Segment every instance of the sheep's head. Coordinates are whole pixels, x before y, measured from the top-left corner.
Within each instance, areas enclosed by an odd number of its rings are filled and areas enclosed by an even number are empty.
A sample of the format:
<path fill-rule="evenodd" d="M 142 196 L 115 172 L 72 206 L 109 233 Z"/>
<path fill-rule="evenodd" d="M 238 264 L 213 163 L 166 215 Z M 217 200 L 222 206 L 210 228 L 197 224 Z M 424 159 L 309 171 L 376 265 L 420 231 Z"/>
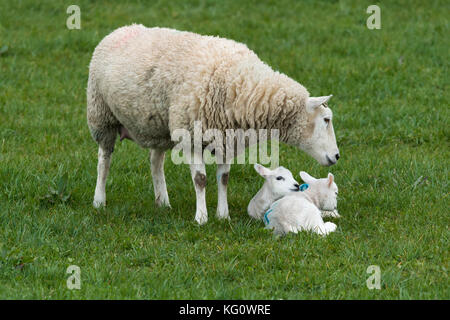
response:
<path fill-rule="evenodd" d="M 291 172 L 287 169 L 283 167 L 279 167 L 275 169 L 271 170 L 259 164 L 255 164 L 254 167 L 257 173 L 267 180 L 266 182 L 275 199 L 281 198 L 289 193 L 299 191 L 299 184 L 294 178 Z"/>
<path fill-rule="evenodd" d="M 332 110 L 327 106 L 327 102 L 331 96 L 313 97 L 308 97 L 306 104 L 306 112 L 300 112 L 294 122 L 288 138 L 288 143 L 299 147 L 319 162 L 321 165 L 328 166 L 334 165 L 340 157 L 332 122 Z"/>
<path fill-rule="evenodd" d="M 327 178 L 316 179 L 305 172 L 301 170 L 300 175 L 303 181 L 307 183 L 309 187 L 306 191 L 311 194 L 313 194 L 313 197 L 317 199 L 319 209 L 323 210 L 332 211 L 337 209 L 337 202 L 338 188 L 334 180 L 333 174 L 329 173 Z"/>

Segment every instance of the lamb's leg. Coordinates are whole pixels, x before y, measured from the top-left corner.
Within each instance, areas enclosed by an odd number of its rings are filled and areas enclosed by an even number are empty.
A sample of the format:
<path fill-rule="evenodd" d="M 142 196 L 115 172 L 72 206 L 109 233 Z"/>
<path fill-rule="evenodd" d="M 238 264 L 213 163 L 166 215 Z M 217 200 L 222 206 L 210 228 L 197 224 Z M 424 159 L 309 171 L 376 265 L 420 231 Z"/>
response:
<path fill-rule="evenodd" d="M 112 152 L 104 149 L 100 145 L 98 153 L 97 179 L 94 198 L 93 206 L 97 208 L 105 206 L 106 202 L 106 191 L 105 193 L 106 182 L 110 166 L 111 156 Z"/>
<path fill-rule="evenodd" d="M 216 175 L 217 173 L 218 192 L 218 196 L 217 217 L 220 219 L 230 219 L 229 214 L 227 200 L 227 188 L 230 168 L 230 164 L 218 164 Z"/>
<path fill-rule="evenodd" d="M 207 218 L 206 197 L 206 174 L 205 165 L 202 161 L 200 162 L 196 162 L 190 165 L 191 175 L 194 185 L 196 193 L 196 211 L 195 220 L 201 225 L 207 222 L 208 216 Z M 202 163 L 200 164 L 194 164 L 196 163 Z"/>
<path fill-rule="evenodd" d="M 330 233 L 335 231 L 337 227 L 336 224 L 330 222 L 326 222 L 316 227 L 314 230 L 317 234 L 324 236 L 328 235 Z"/>
<path fill-rule="evenodd" d="M 337 225 L 333 223 L 329 222 L 325 222 L 324 224 L 325 230 L 327 234 L 335 231 L 337 227 Z"/>
<path fill-rule="evenodd" d="M 167 190 L 164 172 L 164 165 L 165 153 L 163 150 L 153 149 L 150 150 L 150 154 L 151 172 L 153 181 L 155 197 L 155 201 L 158 206 L 170 206 Z"/>

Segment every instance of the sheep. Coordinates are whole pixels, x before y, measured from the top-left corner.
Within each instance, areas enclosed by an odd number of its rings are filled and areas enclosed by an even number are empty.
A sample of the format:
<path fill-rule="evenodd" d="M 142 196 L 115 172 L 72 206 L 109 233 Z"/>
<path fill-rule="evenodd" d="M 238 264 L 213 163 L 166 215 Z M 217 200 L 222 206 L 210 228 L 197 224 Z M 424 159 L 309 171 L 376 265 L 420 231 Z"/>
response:
<path fill-rule="evenodd" d="M 279 200 L 274 202 L 264 216 L 264 221 L 267 229 L 273 229 L 274 233 L 283 235 L 291 232 L 296 233 L 300 231 L 312 231 L 320 235 L 326 235 L 336 230 L 336 224 L 329 222 L 324 222 L 322 218 L 321 210 L 325 210 L 333 212 L 336 210 L 337 204 L 338 187 L 334 181 L 334 177 L 330 172 L 327 178 L 317 179 L 311 176 L 302 170 L 299 174 L 309 187 L 302 192 L 295 193 L 287 195 Z"/>
<path fill-rule="evenodd" d="M 261 165 L 256 163 L 254 168 L 258 174 L 262 176 L 266 180 L 262 187 L 251 200 L 247 210 L 249 215 L 255 219 L 262 220 L 265 212 L 267 211 L 273 202 L 288 194 L 294 192 L 298 192 L 300 187 L 297 181 L 293 177 L 292 173 L 287 168 L 281 167 L 271 170 Z"/>
<path fill-rule="evenodd" d="M 141 147 L 150 149 L 150 158 L 156 204 L 160 206 L 170 206 L 164 174 L 165 151 L 174 147 L 177 141 L 174 134 L 180 128 L 192 133 L 194 122 L 201 122 L 202 130 L 215 129 L 224 132 L 228 129 L 279 129 L 279 140 L 302 149 L 324 166 L 334 165 L 340 157 L 332 123 L 332 113 L 327 103 L 331 96 L 311 97 L 305 87 L 287 76 L 273 70 L 245 45 L 231 40 L 165 28 L 149 28 L 135 24 L 117 29 L 103 39 L 95 48 L 89 67 L 89 75 L 87 87 L 87 122 L 92 137 L 99 147 L 96 185 L 93 205 L 98 208 L 106 204 L 105 186 L 112 154 L 117 137 L 130 139 Z M 195 220 L 200 224 L 207 223 L 206 194 L 206 171 L 201 152 L 194 152 L 190 166 L 191 176 L 196 194 L 196 209 Z M 231 162 L 217 165 L 218 201 L 217 214 L 219 218 L 229 219 L 226 193 Z"/>

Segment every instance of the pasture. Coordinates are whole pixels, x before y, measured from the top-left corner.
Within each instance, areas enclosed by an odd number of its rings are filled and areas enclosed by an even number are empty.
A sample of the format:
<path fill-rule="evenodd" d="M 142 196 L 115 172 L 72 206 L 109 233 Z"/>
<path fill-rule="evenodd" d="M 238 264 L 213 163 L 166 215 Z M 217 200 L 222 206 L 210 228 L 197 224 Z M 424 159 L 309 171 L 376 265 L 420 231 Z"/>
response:
<path fill-rule="evenodd" d="M 104 1 L 23 1 L 0 2 L 0 299 L 449 299 L 449 132 L 449 1 L 413 1 L 377 2 L 381 9 L 381 30 L 369 30 L 366 26 L 368 1 L 245 1 L 233 0 L 119 1 L 112 3 Z M 334 94 L 329 104 L 334 113 L 334 126 L 341 157 L 337 165 L 326 169 L 297 148 L 280 145 L 280 164 L 290 169 L 299 181 L 298 171 L 304 170 L 316 177 L 324 177 L 331 170 L 339 187 L 338 208 L 342 218 L 331 220 L 338 225 L 338 231 L 324 238 L 308 233 L 276 238 L 259 222 L 250 219 L 246 212 L 247 204 L 263 183 L 251 165 L 235 165 L 231 167 L 228 197 L 231 221 L 216 219 L 217 191 L 214 165 L 208 167 L 207 201 L 209 222 L 201 227 L 194 221 L 195 195 L 187 165 L 174 165 L 167 154 L 165 168 L 171 209 L 155 207 L 148 152 L 129 141 L 117 142 L 107 184 L 107 208 L 97 211 L 92 205 L 96 176 L 97 146 L 90 136 L 86 121 L 86 89 L 89 63 L 93 50 L 100 40 L 115 28 L 135 22 L 149 26 L 162 26 L 230 38 L 248 45 L 263 61 L 301 83 L 315 96 Z M 68 30 L 66 7 L 75 3 L 81 8 L 81 30 Z M 81 269 L 81 289 L 68 290 L 66 268 L 75 264 Z M 369 265 L 378 265 L 381 271 L 381 290 L 369 290 L 366 284 Z"/>

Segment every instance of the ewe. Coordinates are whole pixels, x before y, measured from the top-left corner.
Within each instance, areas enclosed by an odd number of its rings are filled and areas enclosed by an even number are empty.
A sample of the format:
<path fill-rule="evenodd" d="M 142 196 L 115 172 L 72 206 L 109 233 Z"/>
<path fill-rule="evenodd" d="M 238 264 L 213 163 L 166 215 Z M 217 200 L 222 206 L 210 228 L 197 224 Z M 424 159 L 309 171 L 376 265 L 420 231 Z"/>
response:
<path fill-rule="evenodd" d="M 273 70 L 259 59 L 256 54 L 245 46 L 232 40 L 163 28 L 147 28 L 141 25 L 133 25 L 117 29 L 103 39 L 95 49 L 90 63 L 87 90 L 87 121 L 92 136 L 99 146 L 97 176 L 94 200 L 95 208 L 106 204 L 105 186 L 112 154 L 117 137 L 128 138 L 144 148 L 150 148 L 151 171 L 154 183 L 156 205 L 170 205 L 164 175 L 164 163 L 165 151 L 172 148 L 177 142 L 173 131 L 184 129 L 192 134 L 195 121 L 202 121 L 202 130 L 215 129 L 225 134 L 227 129 L 278 129 L 281 141 L 302 149 L 323 165 L 333 165 L 340 158 L 332 123 L 332 113 L 326 104 L 331 96 L 310 97 L 308 91 L 302 85 L 285 75 Z M 193 161 L 189 168 L 196 193 L 196 209 L 195 220 L 200 224 L 207 222 L 206 195 L 206 173 L 202 153 L 194 148 Z M 219 189 L 217 215 L 221 218 L 229 218 L 226 194 L 230 163 L 218 164 L 217 173 Z"/>
<path fill-rule="evenodd" d="M 299 191 L 299 184 L 293 177 L 292 172 L 283 167 L 279 167 L 273 170 L 271 170 L 259 164 L 255 164 L 254 167 L 257 173 L 263 177 L 266 180 L 263 186 L 251 200 L 248 206 L 248 214 L 255 219 L 262 220 L 264 214 L 269 208 L 273 202 L 290 193 Z"/>
<path fill-rule="evenodd" d="M 300 174 L 301 178 L 308 184 L 308 188 L 304 191 L 288 195 L 273 203 L 269 210 L 265 213 L 264 218 L 265 223 L 268 229 L 273 229 L 275 234 L 285 234 L 289 232 L 296 233 L 300 231 L 312 231 L 321 235 L 325 235 L 336 230 L 336 224 L 329 222 L 324 222 L 321 214 L 321 210 L 336 212 L 338 188 L 334 181 L 334 177 L 330 172 L 327 178 L 317 179 L 302 171 Z"/>

